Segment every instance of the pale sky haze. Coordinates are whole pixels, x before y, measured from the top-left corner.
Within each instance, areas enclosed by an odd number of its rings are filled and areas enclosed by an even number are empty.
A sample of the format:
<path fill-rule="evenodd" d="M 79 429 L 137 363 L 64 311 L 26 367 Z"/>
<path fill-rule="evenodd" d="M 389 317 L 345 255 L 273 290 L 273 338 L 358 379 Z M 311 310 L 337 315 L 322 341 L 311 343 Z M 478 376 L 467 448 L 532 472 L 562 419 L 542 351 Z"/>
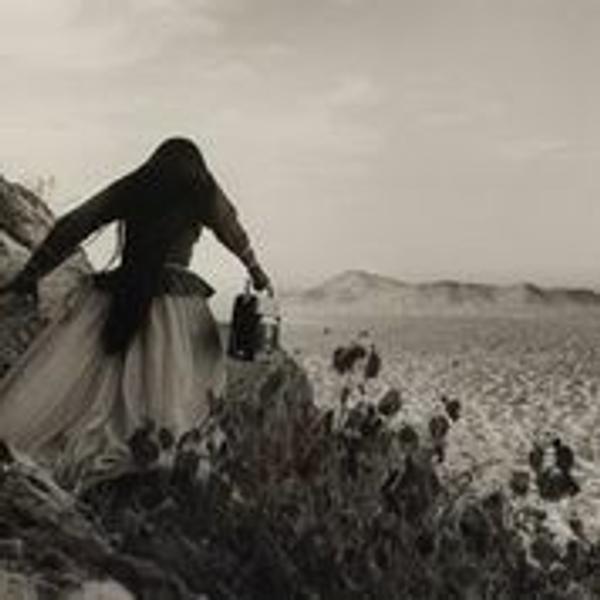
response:
<path fill-rule="evenodd" d="M 58 213 L 66 211 L 115 177 L 140 164 L 166 135 L 181 134 L 195 138 L 221 183 L 237 205 L 263 261 L 280 287 L 309 285 L 348 268 L 360 268 L 409 280 L 448 278 L 506 283 L 520 281 L 600 287 L 600 2 L 594 0 L 153 0 L 2 0 L 0 7 L 0 172 L 15 180 L 53 175 L 57 182 L 49 201 Z M 198 249 L 194 264 L 215 286 L 227 290 L 242 286 L 243 270 L 208 238 Z M 98 257 L 106 253 L 110 238 L 97 242 L 92 252 Z"/>

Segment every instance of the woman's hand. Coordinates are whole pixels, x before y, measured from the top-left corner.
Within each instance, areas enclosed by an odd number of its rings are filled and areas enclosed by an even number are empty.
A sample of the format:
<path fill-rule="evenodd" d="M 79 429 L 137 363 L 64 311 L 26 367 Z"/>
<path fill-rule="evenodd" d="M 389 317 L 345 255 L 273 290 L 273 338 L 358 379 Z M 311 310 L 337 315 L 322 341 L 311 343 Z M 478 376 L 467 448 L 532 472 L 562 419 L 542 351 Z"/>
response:
<path fill-rule="evenodd" d="M 273 287 L 269 277 L 265 272 L 259 264 L 255 264 L 248 267 L 248 272 L 251 278 L 253 286 L 257 291 L 267 290 L 272 296 L 274 293 Z"/>

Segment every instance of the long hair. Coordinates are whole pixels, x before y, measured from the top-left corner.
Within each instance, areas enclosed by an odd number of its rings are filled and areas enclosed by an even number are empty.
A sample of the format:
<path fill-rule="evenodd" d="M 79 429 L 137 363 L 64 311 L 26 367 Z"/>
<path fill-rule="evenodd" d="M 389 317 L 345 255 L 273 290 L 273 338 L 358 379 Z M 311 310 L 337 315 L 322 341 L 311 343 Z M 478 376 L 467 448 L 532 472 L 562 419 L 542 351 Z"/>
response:
<path fill-rule="evenodd" d="M 102 337 L 104 349 L 109 355 L 124 352 L 148 316 L 152 300 L 159 290 L 164 265 L 170 248 L 179 234 L 188 227 L 201 224 L 204 220 L 214 195 L 215 184 L 196 145 L 186 138 L 171 138 L 162 143 L 144 164 L 123 179 L 121 189 L 125 189 L 122 216 L 119 226 L 122 247 L 121 252 L 121 264 L 114 274 L 109 311 L 103 328 Z"/>

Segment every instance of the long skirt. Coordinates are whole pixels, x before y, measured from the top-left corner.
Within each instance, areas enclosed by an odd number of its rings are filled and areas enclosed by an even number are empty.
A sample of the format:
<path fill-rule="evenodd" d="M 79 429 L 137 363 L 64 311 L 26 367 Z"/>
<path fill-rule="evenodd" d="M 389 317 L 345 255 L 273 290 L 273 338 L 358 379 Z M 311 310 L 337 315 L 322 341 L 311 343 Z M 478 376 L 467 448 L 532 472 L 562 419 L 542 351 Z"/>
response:
<path fill-rule="evenodd" d="M 26 352 L 0 383 L 0 437 L 19 450 L 52 469 L 61 483 L 71 487 L 125 472 L 133 467 L 129 443 L 134 432 L 151 425 L 158 429 L 166 429 L 175 439 L 208 419 L 211 399 L 222 394 L 225 382 L 224 360 L 218 329 L 205 297 L 200 294 L 162 294 L 153 300 L 147 321 L 137 333 L 124 355 L 107 355 L 101 344 L 101 334 L 110 301 L 110 293 L 93 285 L 91 278 L 83 283 L 68 297 L 63 309 Z"/>

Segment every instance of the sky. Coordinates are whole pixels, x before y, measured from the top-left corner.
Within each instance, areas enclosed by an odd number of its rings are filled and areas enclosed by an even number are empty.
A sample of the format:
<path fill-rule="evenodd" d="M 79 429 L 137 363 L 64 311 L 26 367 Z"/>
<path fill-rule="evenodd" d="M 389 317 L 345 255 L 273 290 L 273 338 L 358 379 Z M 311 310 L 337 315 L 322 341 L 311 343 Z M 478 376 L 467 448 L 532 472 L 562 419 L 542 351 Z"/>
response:
<path fill-rule="evenodd" d="M 115 178 L 141 163 L 164 137 L 183 134 L 197 141 L 217 178 L 236 205 L 262 261 L 279 289 L 312 285 L 345 269 L 363 269 L 411 281 L 450 279 L 504 283 L 532 281 L 542 284 L 600 287 L 600 79 L 597 74 L 600 51 L 600 2 L 594 0 L 165 0 L 2 0 L 0 7 L 0 174 L 26 182 L 53 177 L 45 194 L 55 212 L 62 214 Z M 193 266 L 218 288 L 231 291 L 243 286 L 244 270 L 208 233 L 197 249 Z M 99 265 L 110 252 L 111 235 L 95 240 L 90 251 Z"/>

